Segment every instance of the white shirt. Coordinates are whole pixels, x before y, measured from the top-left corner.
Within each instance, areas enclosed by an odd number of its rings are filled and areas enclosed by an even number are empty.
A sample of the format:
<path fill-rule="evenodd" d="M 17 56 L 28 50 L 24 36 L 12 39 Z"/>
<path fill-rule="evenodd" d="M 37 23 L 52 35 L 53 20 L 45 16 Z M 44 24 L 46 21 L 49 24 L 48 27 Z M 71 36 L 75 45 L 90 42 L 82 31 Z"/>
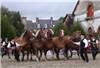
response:
<path fill-rule="evenodd" d="M 98 42 L 100 41 L 96 40 L 96 44 L 100 43 Z M 88 40 L 89 44 L 91 41 L 92 40 Z M 93 41 L 95 40 L 94 38 Z"/>
<path fill-rule="evenodd" d="M 2 46 L 6 45 L 5 40 L 2 45 L 4 45 Z"/>
<path fill-rule="evenodd" d="M 13 45 L 15 43 L 11 41 L 11 42 L 8 43 L 7 48 L 10 48 L 12 42 Z M 16 47 L 20 45 L 16 42 L 15 41 Z"/>
<path fill-rule="evenodd" d="M 88 46 L 88 41 L 89 40 L 85 39 L 83 41 L 85 44 L 85 48 L 89 47 Z"/>

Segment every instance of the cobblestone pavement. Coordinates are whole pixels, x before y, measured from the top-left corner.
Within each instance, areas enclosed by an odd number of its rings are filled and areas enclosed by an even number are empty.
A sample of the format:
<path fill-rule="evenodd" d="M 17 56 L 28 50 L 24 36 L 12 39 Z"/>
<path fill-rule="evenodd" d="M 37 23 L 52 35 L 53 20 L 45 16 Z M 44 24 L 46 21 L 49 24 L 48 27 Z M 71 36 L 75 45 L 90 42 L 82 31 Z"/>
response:
<path fill-rule="evenodd" d="M 1 65 L 0 63 L 1 67 L 0 68 L 99 68 L 100 66 L 100 53 L 99 53 L 96 58 L 96 60 L 92 60 L 92 58 L 91 54 L 88 54 L 89 58 L 89 63 L 84 62 L 80 59 L 76 56 L 78 55 L 73 55 L 73 58 L 71 58 L 68 60 L 64 60 L 64 57 L 62 56 L 60 56 L 61 60 L 57 61 L 59 60 L 56 60 L 56 58 L 52 60 L 50 56 L 48 56 L 49 61 L 48 59 L 48 61 L 44 61 L 36 62 L 35 59 L 35 57 L 33 57 L 34 60 L 32 61 L 17 62 L 13 59 L 13 56 L 12 59 L 8 59 L 7 55 L 6 57 L 5 55 L 3 59 L 2 60 L 0 56 L 1 61 Z"/>

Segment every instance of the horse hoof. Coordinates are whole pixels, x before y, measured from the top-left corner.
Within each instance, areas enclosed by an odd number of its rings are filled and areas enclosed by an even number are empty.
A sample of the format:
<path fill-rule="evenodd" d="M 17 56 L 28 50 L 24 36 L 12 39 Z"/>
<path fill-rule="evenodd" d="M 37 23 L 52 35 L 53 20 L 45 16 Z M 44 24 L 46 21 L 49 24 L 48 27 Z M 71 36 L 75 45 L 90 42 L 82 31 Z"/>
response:
<path fill-rule="evenodd" d="M 37 63 L 39 60 L 40 59 L 36 59 Z"/>
<path fill-rule="evenodd" d="M 28 60 L 31 61 L 33 61 L 33 59 Z"/>
<path fill-rule="evenodd" d="M 24 59 L 20 60 L 23 61 L 24 61 Z"/>

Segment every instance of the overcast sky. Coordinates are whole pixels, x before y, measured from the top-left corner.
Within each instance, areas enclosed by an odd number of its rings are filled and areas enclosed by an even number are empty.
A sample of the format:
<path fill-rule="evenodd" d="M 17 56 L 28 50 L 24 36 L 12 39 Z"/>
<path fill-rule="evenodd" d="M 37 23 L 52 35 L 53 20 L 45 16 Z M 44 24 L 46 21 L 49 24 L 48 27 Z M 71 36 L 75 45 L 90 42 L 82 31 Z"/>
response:
<path fill-rule="evenodd" d="M 10 10 L 19 11 L 21 15 L 22 16 L 27 17 L 28 20 L 35 20 L 36 17 L 38 17 L 42 19 L 50 19 L 48 18 L 53 17 L 53 19 L 57 19 L 62 16 L 64 16 L 68 13 L 72 13 L 73 10 L 77 2 L 77 0 L 70 0 L 72 1 L 68 0 L 25 0 L 27 1 L 21 0 L 15 0 L 17 1 L 13 0 L 3 0 L 1 4 L 6 7 L 10 9 Z"/>

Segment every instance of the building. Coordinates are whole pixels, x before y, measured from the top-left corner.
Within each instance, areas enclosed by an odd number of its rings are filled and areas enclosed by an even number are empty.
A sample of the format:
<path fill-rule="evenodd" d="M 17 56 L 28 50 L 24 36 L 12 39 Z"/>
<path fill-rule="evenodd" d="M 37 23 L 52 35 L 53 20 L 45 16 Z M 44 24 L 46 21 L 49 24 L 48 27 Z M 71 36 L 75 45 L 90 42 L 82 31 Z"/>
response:
<path fill-rule="evenodd" d="M 74 13 L 75 17 L 74 19 L 77 21 L 80 21 L 84 28 L 88 33 L 90 36 L 93 32 L 97 32 L 98 28 L 100 28 L 100 1 L 88 0 L 89 1 L 83 0 L 79 0 L 76 5 L 72 13 L 73 15 Z"/>
<path fill-rule="evenodd" d="M 37 28 L 53 28 L 57 22 L 57 20 L 53 20 L 53 17 L 52 17 L 49 19 L 39 19 L 37 16 L 36 19 Z"/>
<path fill-rule="evenodd" d="M 22 17 L 21 19 L 23 24 L 25 25 L 25 28 L 31 30 L 32 29 L 45 28 L 53 28 L 57 22 L 57 20 L 53 20 L 53 17 L 50 17 L 50 19 L 38 19 L 40 18 L 36 17 L 36 22 L 32 22 L 32 20 L 27 20 L 26 17 Z"/>

